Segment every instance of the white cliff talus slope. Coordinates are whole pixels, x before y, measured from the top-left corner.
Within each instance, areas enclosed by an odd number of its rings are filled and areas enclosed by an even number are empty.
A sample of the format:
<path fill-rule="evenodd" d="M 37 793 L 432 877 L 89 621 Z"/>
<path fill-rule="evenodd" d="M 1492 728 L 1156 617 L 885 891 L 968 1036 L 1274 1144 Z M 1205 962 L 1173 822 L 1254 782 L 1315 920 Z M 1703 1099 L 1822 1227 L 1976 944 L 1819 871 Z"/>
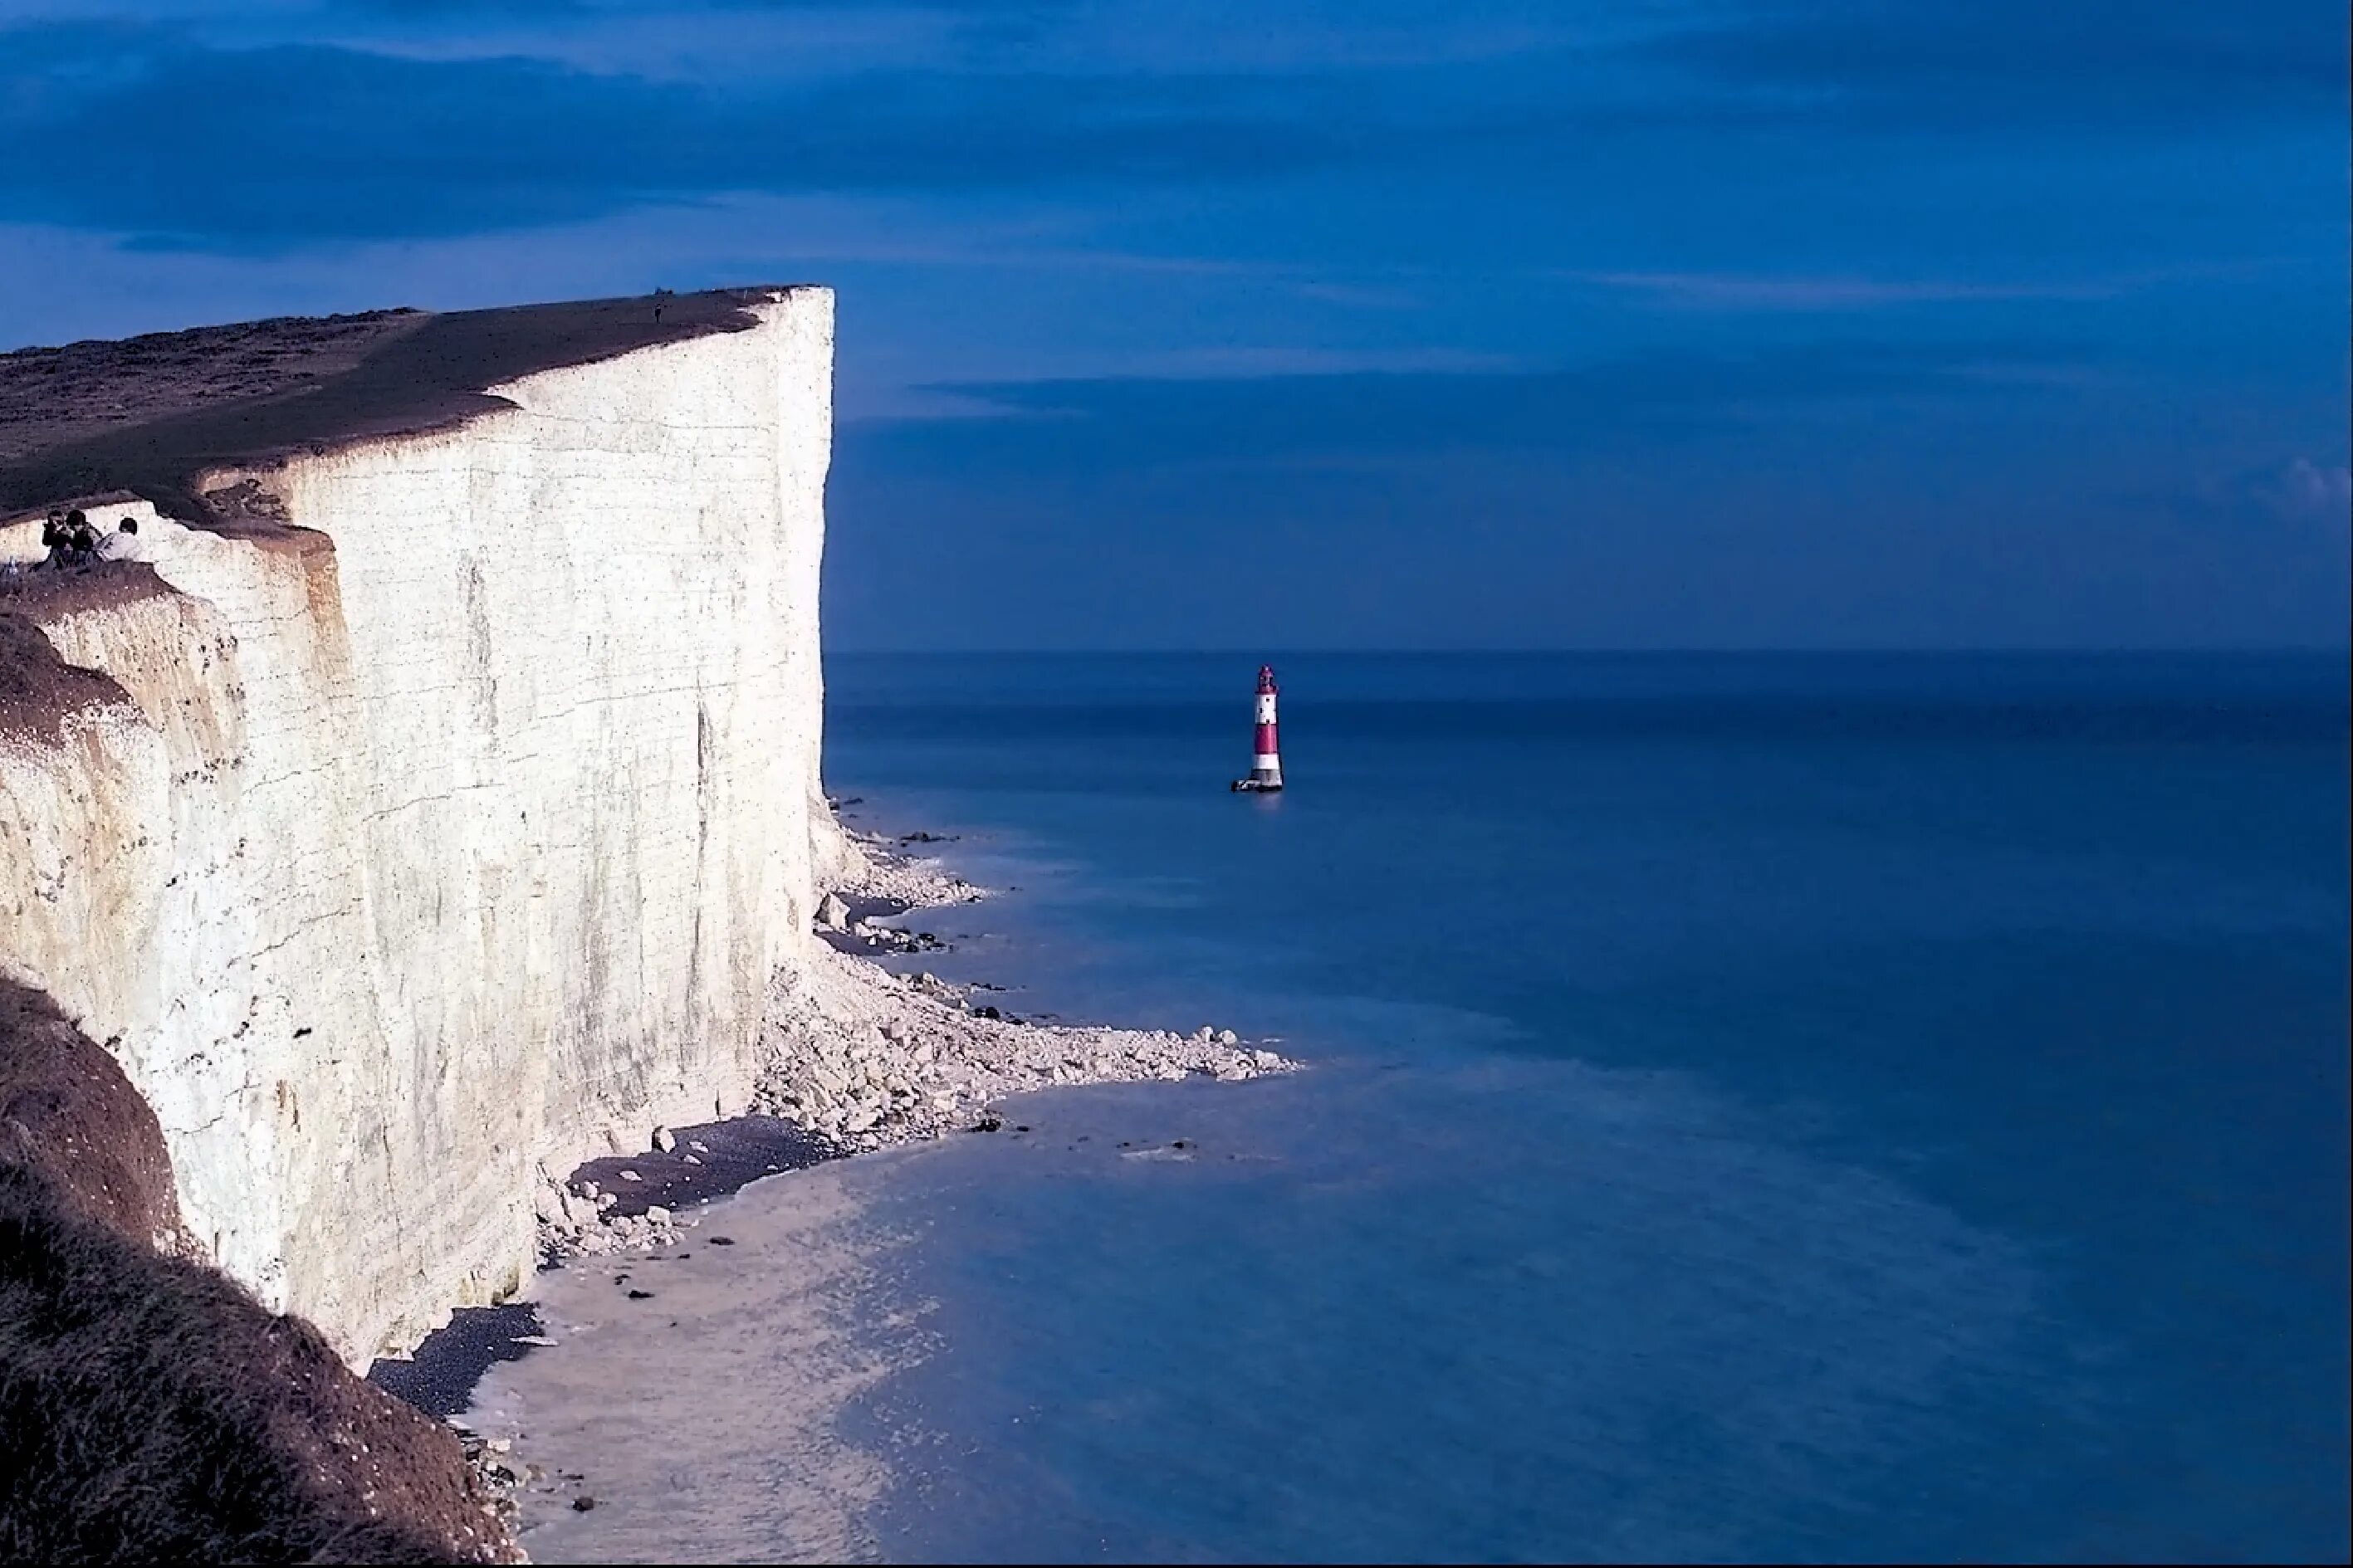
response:
<path fill-rule="evenodd" d="M 437 434 L 361 442 L 206 486 L 253 479 L 310 535 L 249 540 L 190 531 L 135 510 L 167 594 L 60 615 L 44 627 L 67 660 L 111 674 L 136 704 L 76 714 L 62 743 L 0 741 L 0 967 L 45 989 L 114 1051 L 163 1119 L 189 1230 L 268 1304 L 311 1317 L 353 1360 L 411 1343 L 456 1304 L 503 1296 L 530 1275 L 536 1173 L 641 1142 L 651 1123 L 739 1110 L 749 1096 L 767 984 L 807 942 L 814 864 L 841 852 L 819 791 L 818 574 L 830 434 L 831 295 L 797 289 L 753 308 L 760 322 L 493 387 L 514 405 Z"/>

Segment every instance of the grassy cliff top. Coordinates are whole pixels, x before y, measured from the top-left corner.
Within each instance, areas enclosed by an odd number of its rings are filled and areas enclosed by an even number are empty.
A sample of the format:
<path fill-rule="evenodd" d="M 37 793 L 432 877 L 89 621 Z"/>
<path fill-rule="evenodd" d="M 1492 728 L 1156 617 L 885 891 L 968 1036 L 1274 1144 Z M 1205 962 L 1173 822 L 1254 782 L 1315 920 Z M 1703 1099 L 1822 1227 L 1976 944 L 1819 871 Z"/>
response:
<path fill-rule="evenodd" d="M 782 290 L 747 288 L 442 313 L 396 310 L 317 318 L 292 317 L 0 354 L 0 519 L 126 490 L 189 522 L 235 526 L 194 494 L 193 478 L 211 467 L 264 465 L 296 451 L 326 449 L 355 439 L 436 429 L 503 405 L 483 389 L 534 372 L 607 359 L 646 346 L 750 327 L 749 307 Z"/>

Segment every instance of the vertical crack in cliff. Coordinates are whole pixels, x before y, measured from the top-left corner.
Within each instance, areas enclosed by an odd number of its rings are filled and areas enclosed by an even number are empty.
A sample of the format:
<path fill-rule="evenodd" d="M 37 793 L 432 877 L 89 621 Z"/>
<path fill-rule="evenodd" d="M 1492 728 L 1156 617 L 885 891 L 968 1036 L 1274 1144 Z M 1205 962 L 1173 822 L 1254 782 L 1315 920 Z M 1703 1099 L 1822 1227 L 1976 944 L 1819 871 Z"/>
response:
<path fill-rule="evenodd" d="M 463 679 L 474 704 L 478 726 L 484 734 L 494 737 L 499 733 L 497 693 L 498 684 L 490 613 L 480 556 L 470 552 L 460 560 L 459 585 L 466 627 Z"/>
<path fill-rule="evenodd" d="M 694 881 L 691 898 L 691 931 L 689 952 L 690 997 L 701 997 L 704 958 L 704 910 L 707 895 L 709 872 L 708 857 L 712 807 L 714 737 L 709 708 L 703 694 L 698 689 L 696 704 L 696 792 L 697 819 Z M 708 1026 L 708 1018 L 694 1016 L 690 1026 L 699 1029 Z"/>

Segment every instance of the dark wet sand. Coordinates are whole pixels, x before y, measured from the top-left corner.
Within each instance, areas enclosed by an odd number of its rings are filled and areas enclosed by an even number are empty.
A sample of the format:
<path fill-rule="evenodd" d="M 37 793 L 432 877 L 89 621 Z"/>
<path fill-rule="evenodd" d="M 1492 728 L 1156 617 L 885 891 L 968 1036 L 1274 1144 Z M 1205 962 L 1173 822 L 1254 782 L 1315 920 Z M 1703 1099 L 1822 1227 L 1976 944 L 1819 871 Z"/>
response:
<path fill-rule="evenodd" d="M 656 1151 L 590 1161 L 572 1173 L 573 1185 L 591 1181 L 617 1198 L 611 1213 L 635 1216 L 655 1203 L 676 1211 L 700 1205 L 770 1174 L 813 1166 L 841 1152 L 829 1142 L 777 1118 L 748 1116 L 674 1130 L 677 1147 L 668 1153 Z M 498 1362 L 519 1360 L 533 1348 L 517 1338 L 543 1335 L 536 1305 L 522 1300 L 494 1307 L 458 1309 L 448 1324 L 426 1339 L 407 1360 L 379 1359 L 369 1368 L 368 1380 L 436 1418 L 454 1415 L 465 1409 L 480 1377 Z M 710 1237 L 698 1236 L 682 1241 L 682 1248 L 710 1244 Z M 623 1180 L 622 1170 L 637 1172 L 640 1181 Z"/>
<path fill-rule="evenodd" d="M 535 1304 L 513 1302 L 495 1307 L 457 1309 L 448 1323 L 427 1338 L 409 1360 L 377 1359 L 367 1371 L 367 1380 L 432 1417 L 446 1418 L 465 1409 L 476 1384 L 494 1363 L 519 1360 L 532 1347 L 516 1342 L 519 1336 L 542 1336 L 543 1331 Z"/>
<path fill-rule="evenodd" d="M 590 1181 L 617 1199 L 609 1213 L 623 1215 L 638 1215 L 654 1204 L 677 1211 L 725 1195 L 765 1175 L 810 1167 L 840 1152 L 828 1140 L 776 1117 L 748 1115 L 722 1121 L 673 1129 L 677 1146 L 669 1153 L 650 1150 L 636 1154 L 605 1157 L 584 1163 L 571 1177 L 574 1186 Z M 634 1172 L 640 1180 L 625 1180 L 622 1171 Z"/>

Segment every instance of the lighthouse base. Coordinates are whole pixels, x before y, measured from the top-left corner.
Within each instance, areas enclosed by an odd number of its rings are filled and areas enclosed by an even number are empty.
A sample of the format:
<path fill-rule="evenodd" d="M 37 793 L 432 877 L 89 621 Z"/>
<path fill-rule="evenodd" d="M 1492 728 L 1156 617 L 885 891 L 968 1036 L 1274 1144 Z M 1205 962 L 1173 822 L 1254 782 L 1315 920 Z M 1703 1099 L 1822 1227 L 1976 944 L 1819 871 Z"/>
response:
<path fill-rule="evenodd" d="M 1229 788 L 1234 793 L 1277 793 L 1282 791 L 1283 785 L 1280 780 L 1263 781 L 1254 778 L 1246 778 L 1234 780 Z"/>

